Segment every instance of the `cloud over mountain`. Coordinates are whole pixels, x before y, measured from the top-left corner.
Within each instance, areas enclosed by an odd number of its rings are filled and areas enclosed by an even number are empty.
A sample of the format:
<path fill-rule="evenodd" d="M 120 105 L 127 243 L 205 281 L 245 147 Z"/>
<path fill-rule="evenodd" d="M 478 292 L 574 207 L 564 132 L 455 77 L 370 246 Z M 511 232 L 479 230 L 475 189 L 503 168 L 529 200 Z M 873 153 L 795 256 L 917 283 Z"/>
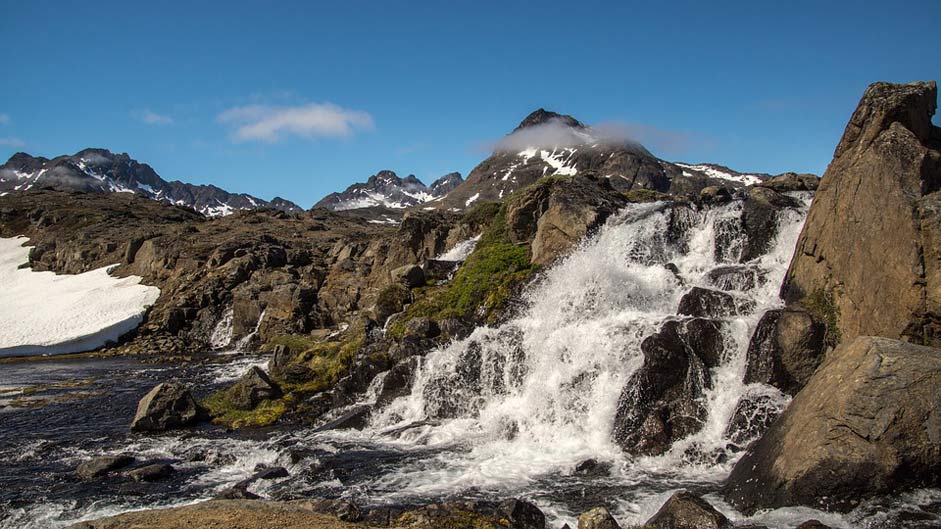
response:
<path fill-rule="evenodd" d="M 298 106 L 284 106 L 252 105 L 233 107 L 219 114 L 216 121 L 233 126 L 233 138 L 237 141 L 254 141 L 275 142 L 289 136 L 295 136 L 311 138 L 322 137 L 349 137 L 359 131 L 369 131 L 374 129 L 374 122 L 372 116 L 366 112 L 343 108 L 331 103 L 312 103 Z"/>

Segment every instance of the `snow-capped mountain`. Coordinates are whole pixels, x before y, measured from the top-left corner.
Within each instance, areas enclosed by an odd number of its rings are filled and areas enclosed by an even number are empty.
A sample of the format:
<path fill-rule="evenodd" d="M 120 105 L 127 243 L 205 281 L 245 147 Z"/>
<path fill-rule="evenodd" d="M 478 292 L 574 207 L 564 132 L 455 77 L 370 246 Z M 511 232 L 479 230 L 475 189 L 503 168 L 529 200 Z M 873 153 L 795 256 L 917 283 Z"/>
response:
<path fill-rule="evenodd" d="M 437 199 L 446 195 L 461 184 L 463 180 L 459 173 L 450 173 L 438 179 L 428 186 L 412 174 L 402 179 L 392 171 L 384 170 L 372 176 L 364 183 L 353 184 L 341 193 L 331 193 L 315 204 L 315 208 L 321 207 L 336 211 L 354 210 L 380 207 L 394 209 L 404 209 Z"/>
<path fill-rule="evenodd" d="M 301 208 L 292 202 L 278 197 L 269 202 L 246 194 L 234 194 L 212 185 L 195 185 L 176 181 L 166 182 L 149 165 L 137 162 L 126 154 L 116 154 L 104 149 L 86 149 L 70 156 L 61 156 L 51 159 L 20 153 L 13 155 L 0 169 L 0 195 L 37 188 L 50 188 L 58 190 L 105 193 L 114 192 L 134 193 L 156 200 L 190 207 L 207 216 L 224 216 L 238 210 L 268 207 L 290 212 L 301 212 Z"/>
<path fill-rule="evenodd" d="M 678 164 L 659 159 L 638 143 L 615 131 L 590 127 L 570 116 L 539 109 L 525 118 L 516 129 L 498 143 L 492 154 L 471 171 L 466 181 L 433 205 L 450 209 L 463 209 L 479 201 L 497 201 L 545 176 L 589 174 L 607 178 L 615 189 L 626 191 L 638 187 L 677 194 L 697 192 L 708 185 L 722 185 L 737 187 L 755 184 L 769 176 L 760 174 L 743 174 L 718 165 L 708 164 Z"/>

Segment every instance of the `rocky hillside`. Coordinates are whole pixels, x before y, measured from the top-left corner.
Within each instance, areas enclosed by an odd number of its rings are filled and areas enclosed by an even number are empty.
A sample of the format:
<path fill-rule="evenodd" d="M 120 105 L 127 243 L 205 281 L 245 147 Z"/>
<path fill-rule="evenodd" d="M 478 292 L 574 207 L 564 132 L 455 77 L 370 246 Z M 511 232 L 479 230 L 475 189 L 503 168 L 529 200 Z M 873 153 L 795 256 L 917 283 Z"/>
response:
<path fill-rule="evenodd" d="M 513 131 L 499 142 L 491 155 L 471 171 L 466 181 L 434 205 L 446 209 L 464 209 L 479 201 L 498 201 L 545 176 L 564 176 L 592 174 L 608 179 L 615 190 L 624 191 L 640 188 L 676 194 L 697 193 L 704 187 L 715 185 L 737 187 L 756 184 L 768 178 L 765 174 L 744 174 L 718 165 L 673 163 L 659 159 L 641 145 L 629 139 L 622 133 L 589 127 L 571 116 L 538 109 L 525 118 Z"/>
<path fill-rule="evenodd" d="M 331 193 L 315 204 L 314 208 L 324 208 L 335 211 L 353 210 L 379 207 L 391 209 L 402 209 L 423 204 L 443 197 L 463 182 L 460 173 L 453 172 L 441 177 L 428 186 L 412 174 L 400 179 L 393 171 L 384 170 L 372 176 L 364 183 L 353 184 L 341 193 Z"/>
<path fill-rule="evenodd" d="M 233 194 L 212 185 L 196 185 L 175 181 L 168 182 L 161 178 L 149 165 L 140 163 L 125 154 L 116 154 L 104 149 L 86 149 L 73 155 L 60 156 L 52 159 L 31 156 L 25 153 L 17 153 L 0 167 L 0 195 L 33 189 L 50 189 L 62 191 L 78 191 L 96 193 L 130 193 L 180 206 L 187 206 L 209 217 L 228 215 L 239 210 L 262 208 L 271 208 L 288 212 L 300 212 L 301 208 L 288 200 L 278 197 L 269 202 L 246 194 Z"/>

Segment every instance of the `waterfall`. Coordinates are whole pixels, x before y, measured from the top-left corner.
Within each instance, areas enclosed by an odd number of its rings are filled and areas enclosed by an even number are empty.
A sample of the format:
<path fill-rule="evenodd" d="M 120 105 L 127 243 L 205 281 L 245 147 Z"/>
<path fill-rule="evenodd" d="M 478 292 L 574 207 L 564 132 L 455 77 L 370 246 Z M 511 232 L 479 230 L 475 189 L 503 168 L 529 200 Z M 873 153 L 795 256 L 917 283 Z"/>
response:
<path fill-rule="evenodd" d="M 574 465 L 588 457 L 613 462 L 626 480 L 637 480 L 639 473 L 668 471 L 686 477 L 722 478 L 729 470 L 736 454 L 715 458 L 730 445 L 726 428 L 739 400 L 746 394 L 767 395 L 778 408 L 786 405 L 786 397 L 768 386 L 742 384 L 748 341 L 763 311 L 782 305 L 778 293 L 810 200 L 806 195 L 801 210 L 780 212 L 777 235 L 768 253 L 744 265 L 762 281 L 746 292 L 741 282 L 712 280 L 709 272 L 738 262 L 745 236 L 734 229 L 742 207 L 742 202 L 692 211 L 680 236 L 672 235 L 669 203 L 634 204 L 613 218 L 595 235 L 543 274 L 524 294 L 525 310 L 511 321 L 497 327 L 479 327 L 467 338 L 432 351 L 418 365 L 411 392 L 373 414 L 368 436 L 399 445 L 457 449 L 447 462 L 426 462 L 401 469 L 393 479 L 397 487 L 428 494 L 479 487 L 496 490 L 530 482 L 546 475 L 570 472 Z M 665 455 L 628 460 L 611 436 L 621 392 L 644 360 L 639 344 L 668 321 L 685 319 L 676 313 L 680 298 L 694 286 L 726 290 L 755 304 L 747 314 L 721 319 L 725 350 L 719 366 L 711 371 L 712 387 L 701 396 L 708 413 L 702 430 L 677 442 Z"/>
<path fill-rule="evenodd" d="M 233 317 L 234 311 L 231 306 L 224 311 L 222 316 L 214 328 L 210 336 L 209 342 L 212 349 L 217 350 L 227 347 L 231 342 L 233 338 Z"/>
<path fill-rule="evenodd" d="M 262 310 L 254 328 L 251 332 L 239 339 L 236 343 L 235 348 L 235 352 L 244 352 L 252 344 L 252 340 L 256 337 L 266 314 L 266 310 Z"/>

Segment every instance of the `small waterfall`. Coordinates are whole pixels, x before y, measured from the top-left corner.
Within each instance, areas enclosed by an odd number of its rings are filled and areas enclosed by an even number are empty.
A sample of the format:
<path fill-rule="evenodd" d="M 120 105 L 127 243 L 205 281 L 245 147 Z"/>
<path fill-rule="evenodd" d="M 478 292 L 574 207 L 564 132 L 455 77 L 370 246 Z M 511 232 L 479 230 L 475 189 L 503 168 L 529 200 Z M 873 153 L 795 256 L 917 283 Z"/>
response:
<path fill-rule="evenodd" d="M 478 242 L 481 236 L 477 234 L 477 236 L 458 242 L 449 250 L 436 257 L 437 260 L 446 261 L 464 261 L 472 253 Z"/>
<path fill-rule="evenodd" d="M 212 349 L 217 350 L 225 348 L 232 342 L 233 336 L 233 316 L 234 312 L 231 306 L 224 311 L 222 316 L 214 328 L 210 336 L 209 342 Z"/>
<path fill-rule="evenodd" d="M 266 313 L 266 309 L 261 312 L 254 328 L 250 333 L 241 338 L 236 342 L 235 349 L 236 352 L 246 352 L 254 339 L 257 335 Z"/>
<path fill-rule="evenodd" d="M 398 487 L 430 493 L 460 490 L 472 487 L 498 489 L 532 481 L 542 475 L 570 472 L 576 463 L 590 457 L 619 463 L 625 479 L 637 481 L 639 473 L 665 472 L 716 480 L 728 472 L 736 454 L 715 459 L 714 452 L 728 450 L 728 423 L 742 395 L 760 393 L 782 408 L 787 399 L 771 387 L 747 387 L 742 382 L 749 338 L 764 310 L 782 305 L 777 294 L 802 225 L 810 197 L 804 197 L 804 208 L 779 214 L 778 234 L 768 253 L 742 266 L 744 279 L 715 281 L 709 272 L 736 264 L 742 251 L 744 235 L 733 228 L 741 214 L 742 202 L 692 212 L 680 237 L 672 233 L 669 203 L 635 204 L 608 222 L 600 232 L 546 272 L 525 294 L 526 311 L 499 327 L 479 327 L 467 338 L 429 353 L 418 366 L 410 395 L 399 398 L 372 416 L 370 435 L 393 442 L 430 447 L 463 447 L 447 464 L 430 469 L 427 465 L 402 469 L 395 479 Z M 755 303 L 748 314 L 721 319 L 726 348 L 719 366 L 711 371 L 712 386 L 702 396 L 708 414 L 703 429 L 675 443 L 666 455 L 628 460 L 611 438 L 620 393 L 644 360 L 639 344 L 667 321 L 684 319 L 676 313 L 680 298 L 694 286 L 728 290 Z"/>

